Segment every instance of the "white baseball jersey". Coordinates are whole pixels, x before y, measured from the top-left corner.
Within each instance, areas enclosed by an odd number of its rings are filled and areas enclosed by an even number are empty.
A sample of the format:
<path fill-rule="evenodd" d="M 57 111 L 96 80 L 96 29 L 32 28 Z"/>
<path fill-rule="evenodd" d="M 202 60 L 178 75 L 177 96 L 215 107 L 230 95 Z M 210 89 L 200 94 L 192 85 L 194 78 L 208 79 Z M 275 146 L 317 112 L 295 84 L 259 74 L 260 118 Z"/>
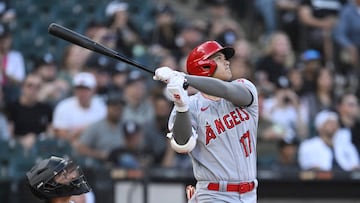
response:
<path fill-rule="evenodd" d="M 192 126 L 198 135 L 196 146 L 190 153 L 190 157 L 192 158 L 194 175 L 197 181 L 229 181 L 233 182 L 252 181 L 256 179 L 256 142 L 258 122 L 258 97 L 256 87 L 249 80 L 243 79 L 238 79 L 231 82 L 239 83 L 243 83 L 253 95 L 253 101 L 251 105 L 247 107 L 239 107 L 224 99 L 215 101 L 205 98 L 200 92 L 190 97 L 189 110 L 191 117 Z M 170 125 L 173 123 L 176 112 L 174 108 L 169 120 Z"/>

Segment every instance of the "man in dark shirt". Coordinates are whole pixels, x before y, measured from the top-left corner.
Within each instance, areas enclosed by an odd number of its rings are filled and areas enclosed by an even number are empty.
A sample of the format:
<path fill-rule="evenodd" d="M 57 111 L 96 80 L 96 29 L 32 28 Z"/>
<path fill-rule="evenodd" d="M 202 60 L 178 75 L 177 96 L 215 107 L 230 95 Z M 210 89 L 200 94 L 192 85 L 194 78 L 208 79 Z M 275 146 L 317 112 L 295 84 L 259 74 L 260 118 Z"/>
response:
<path fill-rule="evenodd" d="M 21 88 L 21 94 L 18 100 L 14 102 L 9 104 L 6 109 L 7 117 L 13 128 L 12 136 L 15 138 L 24 137 L 30 135 L 34 135 L 36 136 L 42 133 L 47 131 L 52 119 L 52 110 L 49 104 L 43 103 L 38 102 L 38 92 L 42 84 L 41 78 L 38 75 L 30 73 L 26 78 Z"/>

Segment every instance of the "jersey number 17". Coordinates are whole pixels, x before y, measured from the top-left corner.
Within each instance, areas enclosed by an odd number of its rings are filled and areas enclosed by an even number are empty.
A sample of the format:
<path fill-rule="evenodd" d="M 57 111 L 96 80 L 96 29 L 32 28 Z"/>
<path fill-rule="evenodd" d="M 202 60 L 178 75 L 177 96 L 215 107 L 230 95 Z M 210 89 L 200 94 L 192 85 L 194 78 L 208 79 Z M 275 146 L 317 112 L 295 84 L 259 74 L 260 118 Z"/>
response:
<path fill-rule="evenodd" d="M 242 136 L 240 139 L 240 143 L 241 143 L 243 150 L 244 148 L 245 156 L 247 157 L 252 153 L 251 142 L 250 136 L 250 132 L 248 131 L 246 131 Z"/>

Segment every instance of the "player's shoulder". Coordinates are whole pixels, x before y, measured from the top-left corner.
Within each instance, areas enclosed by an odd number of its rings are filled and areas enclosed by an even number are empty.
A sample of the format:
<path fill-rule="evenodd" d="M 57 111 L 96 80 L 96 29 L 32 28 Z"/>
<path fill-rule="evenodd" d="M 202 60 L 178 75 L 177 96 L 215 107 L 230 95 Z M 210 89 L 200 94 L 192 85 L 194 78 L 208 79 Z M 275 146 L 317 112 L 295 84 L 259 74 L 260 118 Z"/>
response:
<path fill-rule="evenodd" d="M 305 148 L 314 148 L 314 147 L 316 148 L 323 143 L 322 142 L 322 141 L 320 137 L 316 136 L 314 137 L 313 137 L 306 139 L 301 142 L 300 147 Z"/>
<path fill-rule="evenodd" d="M 232 83 L 236 83 L 241 84 L 247 87 L 251 92 L 256 93 L 257 93 L 257 89 L 253 82 L 250 81 L 250 80 L 243 78 L 240 78 L 233 80 Z"/>
<path fill-rule="evenodd" d="M 69 97 L 62 100 L 57 104 L 55 108 L 58 109 L 69 108 L 76 105 L 77 103 L 76 97 L 74 96 L 70 97 Z"/>

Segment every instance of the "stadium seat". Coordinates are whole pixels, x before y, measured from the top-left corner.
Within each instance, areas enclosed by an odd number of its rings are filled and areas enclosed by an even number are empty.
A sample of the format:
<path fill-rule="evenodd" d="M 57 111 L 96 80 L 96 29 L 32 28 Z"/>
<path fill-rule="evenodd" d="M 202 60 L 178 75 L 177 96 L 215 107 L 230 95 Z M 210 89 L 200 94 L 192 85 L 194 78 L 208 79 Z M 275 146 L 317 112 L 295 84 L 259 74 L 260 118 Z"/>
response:
<path fill-rule="evenodd" d="M 72 146 L 66 141 L 51 137 L 39 137 L 36 142 L 35 145 L 37 156 L 42 159 L 47 158 L 54 155 L 62 157 L 67 156 L 69 157 L 72 156 Z"/>

